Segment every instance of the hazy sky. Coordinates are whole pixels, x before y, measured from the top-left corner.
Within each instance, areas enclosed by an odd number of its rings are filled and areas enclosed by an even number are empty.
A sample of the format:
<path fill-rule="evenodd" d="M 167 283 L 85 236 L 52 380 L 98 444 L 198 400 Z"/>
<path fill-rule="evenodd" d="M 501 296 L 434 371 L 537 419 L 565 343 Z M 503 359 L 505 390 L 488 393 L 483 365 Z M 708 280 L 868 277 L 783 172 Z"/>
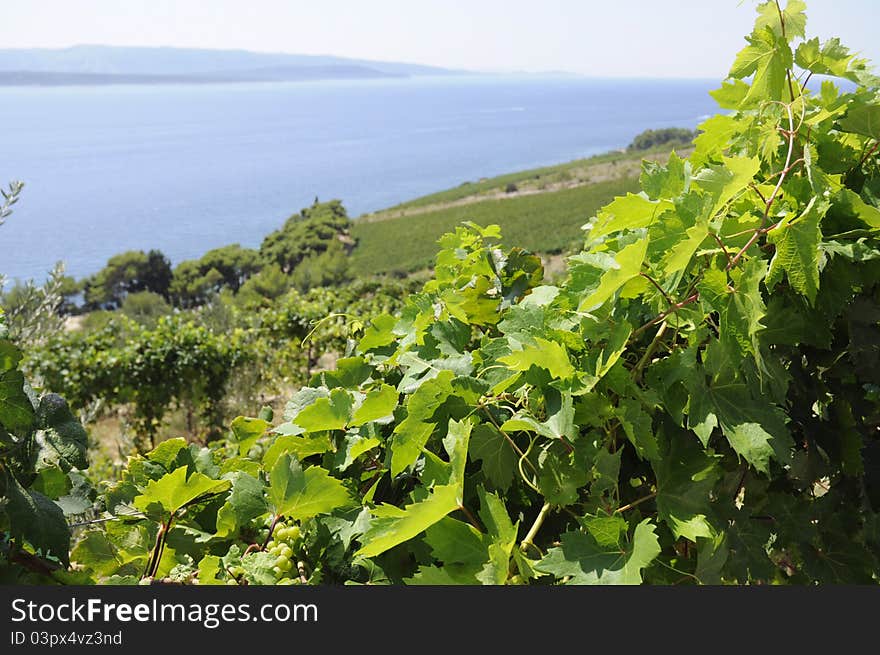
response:
<path fill-rule="evenodd" d="M 523 71 L 563 70 L 598 76 L 723 77 L 754 22 L 754 0 L 14 0 L 0 0 L 0 47 L 61 47 L 83 43 L 95 44 L 235 48 L 261 51 L 335 55 L 428 64 L 476 70 Z M 840 36 L 845 45 L 880 64 L 880 0 L 808 0 L 808 34 L 821 37 Z"/>

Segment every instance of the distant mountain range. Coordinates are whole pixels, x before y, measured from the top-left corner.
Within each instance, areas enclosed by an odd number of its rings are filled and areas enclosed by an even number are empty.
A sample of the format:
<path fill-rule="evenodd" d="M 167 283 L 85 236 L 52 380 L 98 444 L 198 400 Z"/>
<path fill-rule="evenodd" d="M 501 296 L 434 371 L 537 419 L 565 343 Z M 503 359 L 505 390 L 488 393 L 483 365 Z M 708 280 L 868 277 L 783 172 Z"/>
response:
<path fill-rule="evenodd" d="M 419 76 L 461 75 L 469 72 L 414 64 L 353 59 L 331 56 L 264 53 L 240 50 L 212 50 L 159 47 L 126 47 L 91 45 L 80 45 L 61 49 L 0 49 L 0 86 L 23 85 L 60 85 L 198 83 L 389 78 Z"/>

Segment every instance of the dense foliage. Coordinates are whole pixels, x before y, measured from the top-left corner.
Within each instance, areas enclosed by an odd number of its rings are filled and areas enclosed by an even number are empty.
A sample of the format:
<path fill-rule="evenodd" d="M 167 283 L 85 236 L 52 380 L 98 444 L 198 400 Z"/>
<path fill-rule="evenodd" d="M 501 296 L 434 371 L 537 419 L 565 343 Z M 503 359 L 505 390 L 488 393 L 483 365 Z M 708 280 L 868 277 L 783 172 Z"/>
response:
<path fill-rule="evenodd" d="M 79 471 L 87 467 L 87 435 L 63 399 L 54 394 L 37 395 L 28 384 L 20 367 L 23 352 L 10 340 L 4 312 L 0 308 L 0 581 L 10 573 L 15 577 L 22 571 L 30 571 L 41 577 L 49 576 L 69 565 L 71 533 L 64 515 L 79 513 L 89 508 L 94 495 L 92 487 Z M 23 187 L 20 183 L 10 185 L 10 192 L 3 192 L 4 202 L 0 207 L 0 225 L 9 214 Z"/>
<path fill-rule="evenodd" d="M 313 205 L 290 217 L 281 228 L 267 236 L 260 247 L 260 255 L 268 263 L 275 263 L 286 273 L 290 273 L 308 258 L 321 256 L 334 241 L 344 240 L 349 227 L 349 220 L 343 205 L 337 200 L 319 204 L 317 199 Z"/>
<path fill-rule="evenodd" d="M 148 291 L 167 297 L 172 277 L 172 270 L 170 262 L 160 251 L 152 250 L 146 253 L 142 251 L 130 251 L 111 257 L 107 264 L 99 273 L 83 282 L 85 306 L 90 309 L 115 309 L 121 305 L 127 294 Z"/>
<path fill-rule="evenodd" d="M 267 410 L 257 418 L 236 417 L 226 438 L 202 446 L 174 438 L 130 459 L 120 480 L 102 487 L 93 508 L 103 519 L 83 532 L 71 552 L 72 569 L 51 573 L 56 580 L 122 584 L 161 579 L 206 584 L 406 583 L 410 584 L 877 583 L 880 572 L 880 388 L 877 377 L 880 352 L 880 81 L 838 41 L 806 40 L 803 2 L 792 0 L 784 10 L 773 0 L 758 6 L 758 21 L 715 98 L 727 112 L 703 122 L 690 158 L 643 164 L 640 193 L 615 198 L 585 226 L 585 247 L 569 260 L 566 280 L 556 286 L 544 283 L 540 259 L 518 248 L 503 249 L 498 228 L 468 224 L 442 237 L 432 279 L 397 312 L 378 313 L 365 325 L 347 323 L 348 336 L 359 336 L 333 370 L 317 372 L 289 401 L 279 421 Z M 19 552 L 39 552 L 67 564 L 67 554 L 20 530 L 12 535 Z M 26 433 L 22 402 L 0 406 L 0 423 Z M 845 79 L 848 91 L 825 79 L 818 94 L 808 89 L 813 74 Z M 19 565 L 8 572 L 22 581 L 40 579 L 46 572 Z M 20 400 L 20 375 L 5 387 Z"/>
<path fill-rule="evenodd" d="M 642 132 L 636 136 L 627 148 L 630 151 L 646 151 L 661 145 L 682 146 L 688 146 L 697 135 L 694 131 L 684 128 L 663 128 L 661 129 L 649 129 Z"/>
<path fill-rule="evenodd" d="M 42 386 L 64 396 L 76 411 L 100 405 L 104 416 L 117 414 L 125 418 L 141 452 L 153 446 L 171 412 L 183 412 L 185 433 L 194 439 L 209 440 L 217 436 L 228 416 L 229 395 L 235 395 L 239 406 L 260 407 L 258 400 L 306 384 L 322 353 L 344 354 L 356 319 L 365 320 L 377 312 L 398 310 L 408 287 L 405 283 L 353 283 L 330 290 L 319 288 L 303 293 L 291 290 L 264 307 L 262 303 L 238 305 L 224 295 L 194 311 L 169 313 L 161 297 L 144 291 L 126 296 L 121 313 L 107 314 L 104 322 L 83 330 L 58 331 L 29 349 L 23 365 Z"/>
<path fill-rule="evenodd" d="M 169 291 L 177 306 L 188 307 L 200 305 L 207 301 L 211 295 L 225 288 L 237 292 L 247 279 L 260 269 L 259 253 L 256 251 L 234 244 L 209 251 L 198 260 L 187 260 L 180 263 L 175 269 Z"/>

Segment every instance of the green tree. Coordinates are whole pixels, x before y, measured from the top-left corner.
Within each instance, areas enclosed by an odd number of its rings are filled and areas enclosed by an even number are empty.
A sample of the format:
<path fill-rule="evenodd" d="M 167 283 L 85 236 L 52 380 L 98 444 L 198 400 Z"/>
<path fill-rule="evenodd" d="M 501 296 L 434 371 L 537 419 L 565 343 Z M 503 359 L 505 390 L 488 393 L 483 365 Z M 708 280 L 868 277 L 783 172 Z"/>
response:
<path fill-rule="evenodd" d="M 88 309 L 116 309 L 120 307 L 127 294 L 142 291 L 150 291 L 167 297 L 172 277 L 172 269 L 169 261 L 159 250 L 151 250 L 147 253 L 140 251 L 129 251 L 111 257 L 106 266 L 96 274 L 85 281 L 84 288 L 85 304 Z"/>
<path fill-rule="evenodd" d="M 290 276 L 294 287 L 303 292 L 311 288 L 334 286 L 339 286 L 351 280 L 352 276 L 348 253 L 345 245 L 339 239 L 330 242 L 323 252 L 309 255 L 302 260 Z"/>
<path fill-rule="evenodd" d="M 634 152 L 648 150 L 654 147 L 662 145 L 678 145 L 685 146 L 690 145 L 697 134 L 695 131 L 683 128 L 664 128 L 660 129 L 649 129 L 642 132 L 635 137 L 628 147 L 629 151 Z"/>
<path fill-rule="evenodd" d="M 255 250 L 244 248 L 237 243 L 208 251 L 200 259 L 181 262 L 174 270 L 173 279 L 170 286 L 170 293 L 176 304 L 185 307 L 190 307 L 203 304 L 210 295 L 226 288 L 236 293 L 245 281 L 259 270 L 261 266 L 259 255 Z"/>
<path fill-rule="evenodd" d="M 260 255 L 266 263 L 275 263 L 286 273 L 290 273 L 308 256 L 321 254 L 335 241 L 349 242 L 348 233 L 350 222 L 344 207 L 339 199 L 319 204 L 316 199 L 315 204 L 288 218 L 283 227 L 267 236 L 260 247 Z"/>
<path fill-rule="evenodd" d="M 242 285 L 237 296 L 238 303 L 244 307 L 257 307 L 268 303 L 282 296 L 291 288 L 292 282 L 291 276 L 285 274 L 277 264 L 269 264 L 261 269 L 260 272 L 250 278 Z"/>

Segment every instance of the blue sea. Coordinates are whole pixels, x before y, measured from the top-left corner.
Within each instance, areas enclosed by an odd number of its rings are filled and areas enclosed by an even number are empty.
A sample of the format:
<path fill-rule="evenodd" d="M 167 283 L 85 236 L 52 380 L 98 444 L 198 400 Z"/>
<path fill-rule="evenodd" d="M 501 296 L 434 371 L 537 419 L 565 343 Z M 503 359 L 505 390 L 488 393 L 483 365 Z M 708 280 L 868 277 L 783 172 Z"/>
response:
<path fill-rule="evenodd" d="M 160 249 L 175 263 L 231 242 L 253 247 L 293 213 L 319 199 L 341 198 L 352 217 L 483 177 L 566 161 L 624 147 L 643 129 L 673 126 L 694 127 L 717 108 L 707 91 L 717 85 L 710 81 L 595 80 L 567 77 L 473 76 L 352 81 L 199 85 L 0 88 L 0 185 L 17 178 L 27 183 L 21 199 L 0 232 L 0 271 L 13 279 L 43 279 L 56 261 L 64 260 L 68 273 L 80 278 L 98 271 L 110 256 L 129 249 Z"/>

